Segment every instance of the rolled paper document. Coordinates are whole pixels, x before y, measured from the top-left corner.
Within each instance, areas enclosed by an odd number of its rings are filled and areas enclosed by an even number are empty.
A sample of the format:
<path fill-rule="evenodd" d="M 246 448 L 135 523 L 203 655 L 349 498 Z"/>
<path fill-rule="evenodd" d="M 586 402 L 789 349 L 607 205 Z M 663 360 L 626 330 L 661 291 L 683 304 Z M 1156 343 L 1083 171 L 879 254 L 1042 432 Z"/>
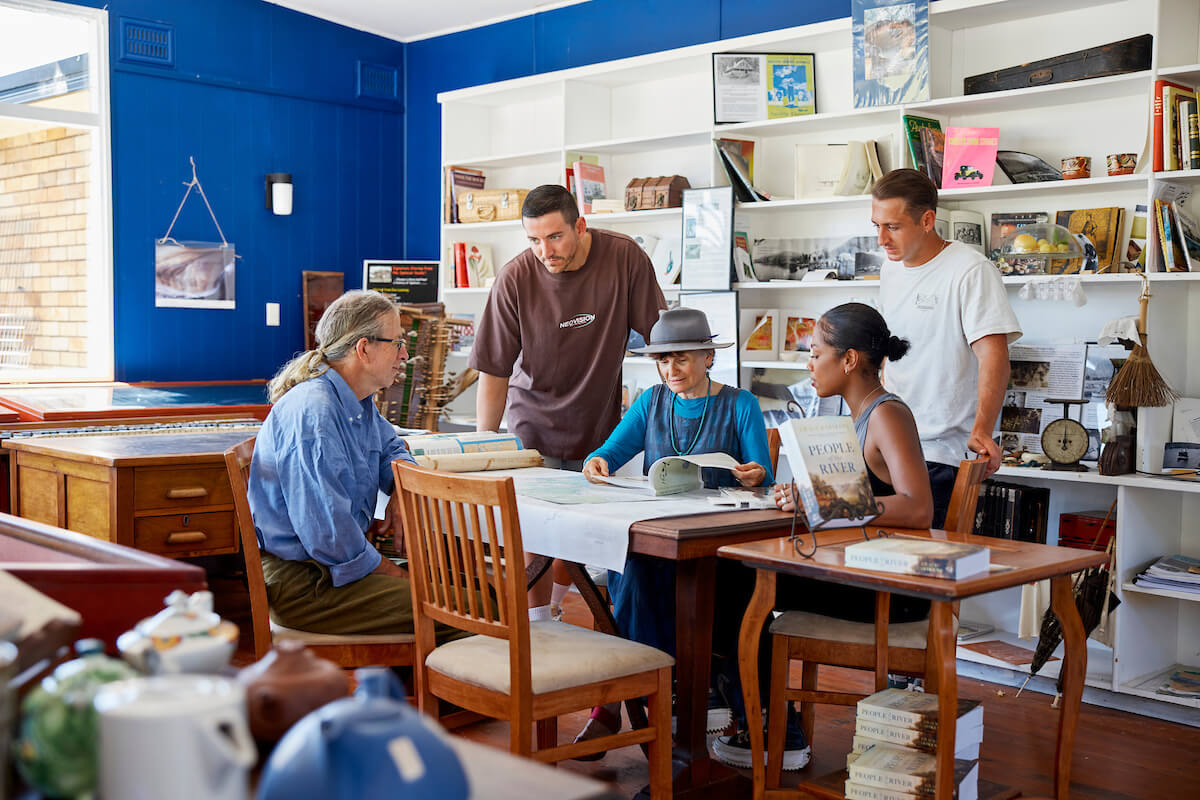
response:
<path fill-rule="evenodd" d="M 451 454 L 415 457 L 418 465 L 433 470 L 447 472 L 469 472 L 543 466 L 543 458 L 535 448 L 521 450 Z"/>

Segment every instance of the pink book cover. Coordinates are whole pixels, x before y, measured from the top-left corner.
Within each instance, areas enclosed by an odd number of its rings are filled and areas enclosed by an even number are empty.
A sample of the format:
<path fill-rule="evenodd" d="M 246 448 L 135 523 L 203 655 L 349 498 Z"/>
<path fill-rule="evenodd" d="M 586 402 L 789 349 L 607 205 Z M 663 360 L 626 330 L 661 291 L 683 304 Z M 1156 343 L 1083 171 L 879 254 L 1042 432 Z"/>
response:
<path fill-rule="evenodd" d="M 606 199 L 606 189 L 604 168 L 600 166 L 578 161 L 572 164 L 576 186 L 576 195 L 581 214 L 591 213 L 591 204 L 594 199 Z"/>
<path fill-rule="evenodd" d="M 998 128 L 955 127 L 951 126 L 945 130 L 944 156 L 941 189 L 992 186 L 998 146 Z"/>

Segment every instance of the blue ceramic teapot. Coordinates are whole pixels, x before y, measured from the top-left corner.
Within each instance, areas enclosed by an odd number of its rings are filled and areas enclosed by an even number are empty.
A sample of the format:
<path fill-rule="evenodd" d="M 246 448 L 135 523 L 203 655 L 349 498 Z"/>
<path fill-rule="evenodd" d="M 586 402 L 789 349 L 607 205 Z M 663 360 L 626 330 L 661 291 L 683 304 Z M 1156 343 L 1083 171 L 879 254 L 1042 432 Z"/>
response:
<path fill-rule="evenodd" d="M 354 696 L 332 701 L 299 720 L 277 745 L 265 767 L 258 789 L 257 800 L 291 800 L 308 797 L 330 800 L 359 800 L 377 797 L 410 798 L 436 797 L 440 800 L 467 800 L 470 793 L 466 775 L 444 732 L 407 703 L 402 683 L 389 668 L 362 668 L 354 673 L 358 684 Z"/>

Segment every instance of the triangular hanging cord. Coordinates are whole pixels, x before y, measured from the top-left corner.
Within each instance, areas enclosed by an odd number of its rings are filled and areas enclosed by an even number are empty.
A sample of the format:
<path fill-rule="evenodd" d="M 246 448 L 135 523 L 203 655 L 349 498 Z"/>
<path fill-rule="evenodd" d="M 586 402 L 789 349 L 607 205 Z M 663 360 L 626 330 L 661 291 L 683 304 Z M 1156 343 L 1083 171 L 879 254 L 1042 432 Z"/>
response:
<path fill-rule="evenodd" d="M 196 167 L 193 156 L 188 156 L 192 169 L 192 181 L 183 183 L 187 189 L 164 236 L 156 242 L 162 244 L 169 242 L 182 246 L 179 242 L 171 237 L 171 232 L 193 188 L 197 189 L 207 208 L 222 241 L 222 245 L 227 247 L 228 243 L 218 222 L 196 173 Z"/>

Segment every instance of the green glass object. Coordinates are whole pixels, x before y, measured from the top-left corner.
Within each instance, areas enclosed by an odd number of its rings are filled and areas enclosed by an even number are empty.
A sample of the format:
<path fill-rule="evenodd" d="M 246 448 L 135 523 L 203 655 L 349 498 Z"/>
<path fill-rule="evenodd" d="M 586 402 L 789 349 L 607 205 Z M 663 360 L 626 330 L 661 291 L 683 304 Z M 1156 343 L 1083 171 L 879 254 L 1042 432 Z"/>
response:
<path fill-rule="evenodd" d="M 75 649 L 80 658 L 62 664 L 26 697 L 21 707 L 22 721 L 19 736 L 13 746 L 13 757 L 19 772 L 30 785 L 47 796 L 57 798 L 79 798 L 93 796 L 97 783 L 97 716 L 92 703 L 98 688 L 105 683 L 137 677 L 138 673 L 124 662 L 104 655 L 104 643 L 94 638 L 76 642 Z"/>

